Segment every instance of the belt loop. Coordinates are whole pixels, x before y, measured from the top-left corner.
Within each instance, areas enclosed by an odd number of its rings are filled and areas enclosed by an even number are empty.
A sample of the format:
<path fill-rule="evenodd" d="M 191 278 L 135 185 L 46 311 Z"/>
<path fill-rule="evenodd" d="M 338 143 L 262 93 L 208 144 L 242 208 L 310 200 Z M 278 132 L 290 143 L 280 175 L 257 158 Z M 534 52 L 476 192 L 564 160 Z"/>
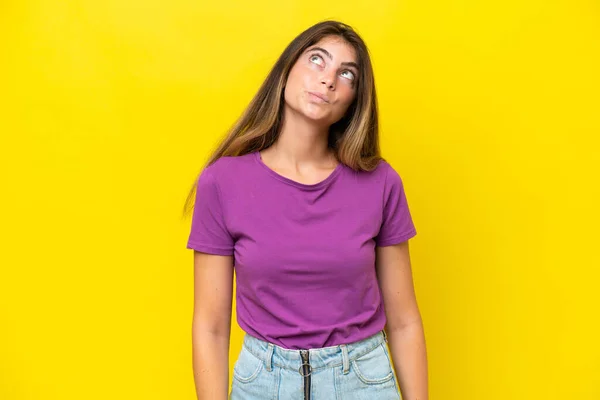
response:
<path fill-rule="evenodd" d="M 271 372 L 272 370 L 272 361 L 274 350 L 274 346 L 272 343 L 268 343 L 267 347 L 266 366 L 267 371 Z"/>
<path fill-rule="evenodd" d="M 343 374 L 347 374 L 349 371 L 349 361 L 348 350 L 346 344 L 341 344 L 340 347 L 342 351 L 343 367 Z"/>

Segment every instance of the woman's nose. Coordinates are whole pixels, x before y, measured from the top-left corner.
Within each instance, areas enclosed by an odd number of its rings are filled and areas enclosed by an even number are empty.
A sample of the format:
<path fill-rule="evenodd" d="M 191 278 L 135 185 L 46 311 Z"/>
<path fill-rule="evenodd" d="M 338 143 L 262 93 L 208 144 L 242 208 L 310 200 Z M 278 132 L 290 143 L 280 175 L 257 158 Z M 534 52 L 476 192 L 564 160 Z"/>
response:
<path fill-rule="evenodd" d="M 323 76 L 321 79 L 321 83 L 327 85 L 325 86 L 329 89 L 334 89 L 335 87 L 335 78 L 331 76 Z"/>

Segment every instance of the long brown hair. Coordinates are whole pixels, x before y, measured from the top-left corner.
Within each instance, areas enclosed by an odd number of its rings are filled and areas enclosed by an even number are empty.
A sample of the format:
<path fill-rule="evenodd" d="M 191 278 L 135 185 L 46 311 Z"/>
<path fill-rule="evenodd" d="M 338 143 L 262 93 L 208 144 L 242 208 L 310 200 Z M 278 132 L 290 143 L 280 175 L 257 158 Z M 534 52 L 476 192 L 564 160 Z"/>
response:
<path fill-rule="evenodd" d="M 367 46 L 353 28 L 341 22 L 329 20 L 315 24 L 296 37 L 284 50 L 247 108 L 231 128 L 224 139 L 210 157 L 205 167 L 211 165 L 222 156 L 240 156 L 267 148 L 275 142 L 280 132 L 284 107 L 283 95 L 289 72 L 300 56 L 306 49 L 328 36 L 337 36 L 343 39 L 354 48 L 357 54 L 359 70 L 356 89 L 357 95 L 344 116 L 330 127 L 328 142 L 338 161 L 355 170 L 372 171 L 382 159 L 379 147 L 377 100 L 372 66 Z M 197 178 L 188 195 L 184 208 L 184 216 L 189 213 L 197 185 Z"/>

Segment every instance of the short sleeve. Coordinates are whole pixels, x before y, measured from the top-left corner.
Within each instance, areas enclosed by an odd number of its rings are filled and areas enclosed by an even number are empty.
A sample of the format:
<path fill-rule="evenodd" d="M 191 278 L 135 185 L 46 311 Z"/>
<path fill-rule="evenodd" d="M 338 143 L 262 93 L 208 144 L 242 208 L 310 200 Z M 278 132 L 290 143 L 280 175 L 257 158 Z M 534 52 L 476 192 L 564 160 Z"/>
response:
<path fill-rule="evenodd" d="M 202 171 L 198 179 L 196 195 L 192 218 L 191 229 L 188 240 L 187 248 L 207 253 L 219 255 L 233 255 L 234 242 L 226 226 L 223 210 L 221 195 L 217 181 L 209 166 Z"/>
<path fill-rule="evenodd" d="M 375 240 L 377 246 L 387 246 L 400 243 L 414 237 L 417 233 L 411 216 L 401 178 L 395 169 L 388 165 L 388 169 L 385 181 L 383 205 L 383 216 L 380 230 Z"/>

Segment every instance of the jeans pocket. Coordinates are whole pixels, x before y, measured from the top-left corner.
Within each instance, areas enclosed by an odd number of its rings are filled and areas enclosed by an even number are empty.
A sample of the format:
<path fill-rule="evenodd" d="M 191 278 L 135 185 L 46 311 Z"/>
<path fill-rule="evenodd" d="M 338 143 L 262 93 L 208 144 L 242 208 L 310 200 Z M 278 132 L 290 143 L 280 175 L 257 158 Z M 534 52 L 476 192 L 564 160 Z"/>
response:
<path fill-rule="evenodd" d="M 394 376 L 391 364 L 385 348 L 384 349 L 385 343 L 382 343 L 374 349 L 367 353 L 353 360 L 352 361 L 352 369 L 359 379 L 364 383 L 370 385 L 380 384 L 392 380 Z"/>
<path fill-rule="evenodd" d="M 249 351 L 243 346 L 234 365 L 233 372 L 234 378 L 243 383 L 249 383 L 253 381 L 258 377 L 264 366 L 264 362 Z"/>

